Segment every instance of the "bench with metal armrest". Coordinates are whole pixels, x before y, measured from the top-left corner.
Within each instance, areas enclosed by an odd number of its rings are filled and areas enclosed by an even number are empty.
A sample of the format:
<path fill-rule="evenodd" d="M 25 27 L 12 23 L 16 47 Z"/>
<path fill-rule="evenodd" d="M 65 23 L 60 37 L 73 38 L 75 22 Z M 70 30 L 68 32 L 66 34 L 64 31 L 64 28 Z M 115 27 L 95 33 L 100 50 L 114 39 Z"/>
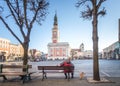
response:
<path fill-rule="evenodd" d="M 23 84 L 26 80 L 27 81 L 31 80 L 31 74 L 35 73 L 34 72 L 30 72 L 28 71 L 31 67 L 32 69 L 32 65 L 10 65 L 0 64 L 0 77 L 3 77 L 4 80 L 7 80 L 7 76 L 20 76 Z M 24 67 L 26 70 L 26 72 L 21 71 L 23 70 Z"/>
<path fill-rule="evenodd" d="M 59 66 L 38 66 L 38 70 L 41 70 L 42 72 L 42 79 L 43 81 L 46 77 L 47 80 L 47 73 L 64 73 L 64 70 L 68 70 L 70 72 L 67 72 L 68 76 L 67 80 L 68 79 L 69 80 L 70 79 L 70 75 L 71 71 L 69 70 L 74 70 L 74 66 L 65 66 L 67 67 Z M 54 70 L 54 71 L 53 72 L 53 70 Z"/>

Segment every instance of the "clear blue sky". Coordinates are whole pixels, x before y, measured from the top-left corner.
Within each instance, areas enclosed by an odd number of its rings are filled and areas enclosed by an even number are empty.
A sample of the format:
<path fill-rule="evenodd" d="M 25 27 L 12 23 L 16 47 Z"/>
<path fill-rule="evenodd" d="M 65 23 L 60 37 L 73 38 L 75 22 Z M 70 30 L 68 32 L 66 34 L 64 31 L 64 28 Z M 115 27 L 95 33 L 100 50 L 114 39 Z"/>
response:
<path fill-rule="evenodd" d="M 46 18 L 45 21 L 43 21 L 41 26 L 40 26 L 36 24 L 35 25 L 33 28 L 31 35 L 30 48 L 32 48 L 37 49 L 44 52 L 47 52 L 47 44 L 50 42 L 52 42 L 52 31 L 54 19 L 55 11 L 57 11 L 58 21 L 58 26 L 60 33 L 60 42 L 69 42 L 71 48 L 79 48 L 80 44 L 83 43 L 84 43 L 85 47 L 85 50 L 92 50 L 93 43 L 92 42 L 92 26 L 91 21 L 84 20 L 81 18 L 80 17 L 80 9 L 77 9 L 75 6 L 75 2 L 76 4 L 77 0 L 48 0 L 50 3 L 48 10 L 49 13 Z M 99 43 L 99 51 L 102 51 L 102 49 L 110 45 L 118 40 L 118 20 L 120 17 L 120 9 L 119 11 L 120 5 L 120 0 L 107 0 L 102 6 L 106 7 L 107 13 L 108 14 L 103 17 L 99 17 L 98 29 Z M 9 39 L 11 42 L 12 43 L 18 43 L 18 42 L 5 28 L 0 21 L 0 37 L 3 38 Z M 11 23 L 13 23 L 12 21 Z"/>

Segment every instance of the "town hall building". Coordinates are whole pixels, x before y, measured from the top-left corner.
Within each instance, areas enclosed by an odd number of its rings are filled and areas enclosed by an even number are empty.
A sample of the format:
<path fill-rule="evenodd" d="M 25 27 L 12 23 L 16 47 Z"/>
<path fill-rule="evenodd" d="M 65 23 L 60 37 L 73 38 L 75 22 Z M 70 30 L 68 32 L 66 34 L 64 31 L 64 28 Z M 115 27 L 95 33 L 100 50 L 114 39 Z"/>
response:
<path fill-rule="evenodd" d="M 52 42 L 50 43 L 48 43 L 48 59 L 54 60 L 59 59 L 65 59 L 69 58 L 70 54 L 70 47 L 68 42 L 60 42 L 59 40 L 60 36 L 58 26 L 57 14 L 55 14 L 54 18 L 54 22 L 52 30 Z"/>

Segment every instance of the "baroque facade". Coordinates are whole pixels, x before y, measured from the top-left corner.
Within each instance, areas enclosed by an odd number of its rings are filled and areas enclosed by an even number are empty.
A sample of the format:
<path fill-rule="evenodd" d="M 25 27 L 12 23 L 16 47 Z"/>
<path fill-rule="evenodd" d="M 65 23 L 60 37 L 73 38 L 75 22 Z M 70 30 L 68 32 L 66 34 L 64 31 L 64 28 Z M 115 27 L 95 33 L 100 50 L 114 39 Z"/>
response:
<path fill-rule="evenodd" d="M 59 37 L 60 33 L 59 35 L 58 23 L 57 18 L 57 14 L 55 14 L 54 18 L 54 22 L 52 32 L 52 43 L 48 43 L 48 59 L 53 59 L 51 60 L 60 59 L 67 59 L 70 55 L 70 50 L 69 43 L 67 42 L 59 42 L 59 39 L 60 35 Z"/>
<path fill-rule="evenodd" d="M 83 57 L 84 53 L 84 46 L 83 42 L 77 50 L 77 48 L 73 49 L 71 49 L 71 58 L 74 59 L 82 59 L 84 56 Z"/>
<path fill-rule="evenodd" d="M 6 60 L 10 58 L 11 57 L 23 57 L 23 49 L 21 45 L 18 45 L 10 43 L 10 40 L 2 38 L 0 38 L 0 60 Z"/>

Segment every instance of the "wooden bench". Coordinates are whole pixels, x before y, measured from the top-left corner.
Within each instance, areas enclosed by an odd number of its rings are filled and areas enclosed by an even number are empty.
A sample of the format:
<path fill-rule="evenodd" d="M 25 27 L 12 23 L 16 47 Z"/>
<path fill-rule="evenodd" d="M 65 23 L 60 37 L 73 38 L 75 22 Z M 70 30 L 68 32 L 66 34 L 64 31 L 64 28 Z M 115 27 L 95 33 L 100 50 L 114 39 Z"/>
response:
<path fill-rule="evenodd" d="M 3 77 L 4 80 L 7 80 L 7 77 L 5 76 L 20 76 L 23 84 L 26 80 L 27 81 L 31 80 L 31 74 L 35 73 L 33 72 L 28 72 L 29 69 L 32 68 L 32 65 L 23 65 L 25 66 L 21 65 L 10 65 L 0 64 L 0 77 Z M 25 68 L 28 70 L 25 72 L 23 72 L 22 69 Z"/>
<path fill-rule="evenodd" d="M 67 71 L 74 70 L 74 67 L 72 66 L 68 67 L 54 66 L 38 66 L 38 70 L 41 70 L 42 74 L 42 81 L 46 78 L 47 80 L 47 73 L 64 73 L 64 70 L 69 70 Z M 69 81 L 70 77 L 70 73 L 72 72 L 67 72 L 68 77 L 67 78 Z M 54 71 L 53 72 L 53 70 L 54 70 Z"/>

